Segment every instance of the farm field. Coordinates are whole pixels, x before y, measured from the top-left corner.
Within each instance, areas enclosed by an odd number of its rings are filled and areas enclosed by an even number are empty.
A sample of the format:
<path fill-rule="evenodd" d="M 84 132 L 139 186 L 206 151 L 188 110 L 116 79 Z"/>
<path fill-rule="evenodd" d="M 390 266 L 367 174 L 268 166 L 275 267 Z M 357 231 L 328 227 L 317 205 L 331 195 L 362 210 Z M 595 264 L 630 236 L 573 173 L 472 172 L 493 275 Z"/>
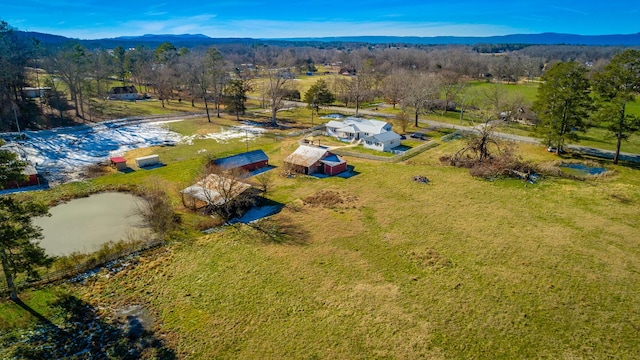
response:
<path fill-rule="evenodd" d="M 113 275 L 104 271 L 83 285 L 67 283 L 22 293 L 23 302 L 55 324 L 63 320 L 50 303 L 71 294 L 109 318 L 115 310 L 134 305 L 143 307 L 152 319 L 152 333 L 178 358 L 342 359 L 363 358 L 639 358 L 640 308 L 635 300 L 640 292 L 640 217 L 640 177 L 636 168 L 609 165 L 613 174 L 584 181 L 548 177 L 535 184 L 514 180 L 485 181 L 472 178 L 467 170 L 441 165 L 439 158 L 464 146 L 460 140 L 447 142 L 403 162 L 392 164 L 346 157 L 356 174 L 350 178 L 280 177 L 278 166 L 296 148 L 298 137 L 263 137 L 249 143 L 249 150 L 261 148 L 271 157 L 274 187 L 265 195 L 270 202 L 284 205 L 280 213 L 251 225 L 230 225 L 208 235 L 195 231 L 207 219 L 181 208 L 178 191 L 191 180 L 206 154 L 225 155 L 246 150 L 247 144 L 236 138 L 223 143 L 205 137 L 171 147 L 136 149 L 124 155 L 127 159 L 159 152 L 168 166 L 149 171 L 109 174 L 90 181 L 59 186 L 36 195 L 47 199 L 79 188 L 98 188 L 121 184 L 136 186 L 158 180 L 164 184 L 183 219 L 183 229 L 167 247 L 141 255 L 136 263 Z M 4 340 L 37 321 L 14 304 L 2 302 L 0 306 L 0 338 Z M 204 118 L 166 124 L 181 135 L 209 133 L 227 122 L 208 124 Z M 528 161 L 545 162 L 559 159 L 540 146 L 519 145 L 519 153 Z M 428 185 L 411 180 L 417 174 L 429 178 Z"/>

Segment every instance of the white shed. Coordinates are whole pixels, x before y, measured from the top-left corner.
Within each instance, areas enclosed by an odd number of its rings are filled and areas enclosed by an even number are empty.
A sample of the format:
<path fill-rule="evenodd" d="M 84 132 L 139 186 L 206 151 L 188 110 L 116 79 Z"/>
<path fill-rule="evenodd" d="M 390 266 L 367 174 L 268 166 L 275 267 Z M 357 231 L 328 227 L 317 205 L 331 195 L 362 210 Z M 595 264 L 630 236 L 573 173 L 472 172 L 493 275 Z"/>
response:
<path fill-rule="evenodd" d="M 151 155 L 143 157 L 139 157 L 135 159 L 136 165 L 141 168 L 144 167 L 152 166 L 160 164 L 159 157 L 158 155 Z"/>

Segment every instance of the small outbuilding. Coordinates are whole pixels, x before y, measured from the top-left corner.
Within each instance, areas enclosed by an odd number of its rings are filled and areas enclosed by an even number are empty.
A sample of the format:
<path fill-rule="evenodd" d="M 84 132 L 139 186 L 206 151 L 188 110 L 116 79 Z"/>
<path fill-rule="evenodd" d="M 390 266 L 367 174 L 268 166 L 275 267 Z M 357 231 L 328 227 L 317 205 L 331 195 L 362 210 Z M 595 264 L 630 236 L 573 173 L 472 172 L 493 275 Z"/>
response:
<path fill-rule="evenodd" d="M 35 166 L 25 159 L 18 153 L 14 152 L 16 155 L 16 160 L 21 162 L 25 164 L 21 172 L 22 177 L 23 178 L 15 181 L 6 181 L 0 182 L 0 191 L 4 188 L 9 189 L 19 188 L 31 186 L 40 185 L 40 178 L 37 170 Z M 0 174 L 0 178 L 4 178 L 4 174 Z M 8 151 L 14 151 L 13 149 Z"/>
<path fill-rule="evenodd" d="M 131 85 L 129 86 L 125 86 L 113 87 L 110 89 L 108 99 L 111 100 L 135 100 L 139 98 L 139 95 L 135 86 Z"/>
<path fill-rule="evenodd" d="M 33 165 L 29 164 L 24 167 L 22 174 L 23 173 L 27 178 L 27 179 L 24 183 L 20 184 L 21 188 L 23 186 L 32 186 L 39 185 L 40 183 L 37 170 Z"/>
<path fill-rule="evenodd" d="M 296 172 L 309 175 L 319 173 L 329 175 L 335 175 L 347 170 L 347 164 L 345 160 L 339 156 L 332 153 L 327 148 L 304 145 L 300 145 L 297 149 L 284 160 L 285 166 L 289 167 Z"/>
<path fill-rule="evenodd" d="M 110 158 L 110 165 L 115 168 L 117 169 L 115 170 L 121 171 L 126 170 L 127 166 L 126 161 L 127 160 L 122 157 L 114 157 Z"/>
<path fill-rule="evenodd" d="M 139 157 L 135 159 L 136 165 L 140 168 L 153 166 L 161 164 L 160 163 L 159 156 L 157 155 L 151 155 L 143 157 Z"/>
<path fill-rule="evenodd" d="M 269 157 L 261 150 L 253 150 L 255 151 L 246 152 L 223 158 L 217 159 L 212 161 L 211 164 L 219 167 L 224 170 L 231 170 L 241 168 L 247 171 L 252 171 L 263 168 L 269 165 Z"/>
<path fill-rule="evenodd" d="M 34 98 L 42 98 L 46 96 L 51 90 L 51 87 L 25 87 L 21 89 L 21 91 L 22 95 L 27 98 L 33 99 Z"/>
<path fill-rule="evenodd" d="M 208 205 L 219 206 L 223 205 L 250 190 L 252 186 L 235 178 L 230 178 L 214 174 L 210 174 L 193 185 L 181 190 L 183 204 L 193 209 L 198 209 Z"/>

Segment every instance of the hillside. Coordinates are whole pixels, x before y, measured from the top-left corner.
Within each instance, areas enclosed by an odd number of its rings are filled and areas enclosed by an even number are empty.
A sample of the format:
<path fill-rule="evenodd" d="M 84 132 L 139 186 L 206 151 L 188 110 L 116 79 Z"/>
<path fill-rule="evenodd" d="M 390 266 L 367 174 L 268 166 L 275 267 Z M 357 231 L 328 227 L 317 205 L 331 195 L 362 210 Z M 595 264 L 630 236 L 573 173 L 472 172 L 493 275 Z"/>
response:
<path fill-rule="evenodd" d="M 584 35 L 549 33 L 535 34 L 519 34 L 485 37 L 462 37 L 452 36 L 418 37 L 375 36 L 296 38 L 271 39 L 267 38 L 258 39 L 254 38 L 214 38 L 199 34 L 184 34 L 178 35 L 168 34 L 160 35 L 148 34 L 140 36 L 125 36 L 110 38 L 90 40 L 72 39 L 61 36 L 32 32 L 19 32 L 23 36 L 36 38 L 46 45 L 60 45 L 68 41 L 78 41 L 89 47 L 114 47 L 118 45 L 126 47 L 134 47 L 141 44 L 151 47 L 155 47 L 163 42 L 170 42 L 177 46 L 192 47 L 221 44 L 240 44 L 263 43 L 295 46 L 301 44 L 308 45 L 312 44 L 337 43 L 401 44 L 422 45 L 450 45 L 502 44 L 537 45 L 576 45 L 599 46 L 640 46 L 640 33 L 621 35 Z"/>

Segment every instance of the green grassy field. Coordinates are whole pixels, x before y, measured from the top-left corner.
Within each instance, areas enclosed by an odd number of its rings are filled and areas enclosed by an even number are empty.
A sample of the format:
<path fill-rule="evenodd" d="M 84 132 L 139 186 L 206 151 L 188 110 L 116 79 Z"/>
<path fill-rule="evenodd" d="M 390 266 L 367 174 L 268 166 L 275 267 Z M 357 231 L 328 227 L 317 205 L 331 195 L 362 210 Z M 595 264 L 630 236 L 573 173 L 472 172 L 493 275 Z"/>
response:
<path fill-rule="evenodd" d="M 439 157 L 459 150 L 461 141 L 448 142 L 399 164 L 386 164 L 348 157 L 357 174 L 350 178 L 281 178 L 274 169 L 274 188 L 266 195 L 270 201 L 286 205 L 279 214 L 250 226 L 237 224 L 210 235 L 197 234 L 191 227 L 207 218 L 180 208 L 177 191 L 193 177 L 204 155 L 197 150 L 220 155 L 244 150 L 244 142 L 219 143 L 206 139 L 195 139 L 193 144 L 134 151 L 126 155 L 128 159 L 154 151 L 168 166 L 126 174 L 114 173 L 83 184 L 69 184 L 52 191 L 73 191 L 73 187 L 98 187 L 113 184 L 143 184 L 160 177 L 183 215 L 185 233 L 167 247 L 141 256 L 136 264 L 113 276 L 99 276 L 85 285 L 63 285 L 25 292 L 21 299 L 39 313 L 58 322 L 48 304 L 66 292 L 76 295 L 109 317 L 111 311 L 134 304 L 143 305 L 153 317 L 154 330 L 180 358 L 339 359 L 366 358 L 412 359 L 419 358 L 636 358 L 640 356 L 640 308 L 636 302 L 640 289 L 640 213 L 640 178 L 636 169 L 608 165 L 616 174 L 587 181 L 547 178 L 535 185 L 515 180 L 484 181 L 472 178 L 466 170 L 440 165 Z M 0 306 L 0 337 L 12 336 L 14 329 L 30 327 L 36 320 L 12 303 L 2 302 Z M 265 137 L 250 144 L 250 149 L 263 147 L 276 167 L 297 145 L 294 138 L 276 141 Z M 181 133 L 198 133 L 225 124 L 209 124 L 202 119 L 169 125 Z M 526 159 L 537 162 L 557 159 L 542 147 L 520 145 L 520 152 Z M 305 203 L 305 199 L 322 191 L 337 192 L 344 202 Z M 428 185 L 411 181 L 414 175 L 426 175 L 431 181 Z"/>

